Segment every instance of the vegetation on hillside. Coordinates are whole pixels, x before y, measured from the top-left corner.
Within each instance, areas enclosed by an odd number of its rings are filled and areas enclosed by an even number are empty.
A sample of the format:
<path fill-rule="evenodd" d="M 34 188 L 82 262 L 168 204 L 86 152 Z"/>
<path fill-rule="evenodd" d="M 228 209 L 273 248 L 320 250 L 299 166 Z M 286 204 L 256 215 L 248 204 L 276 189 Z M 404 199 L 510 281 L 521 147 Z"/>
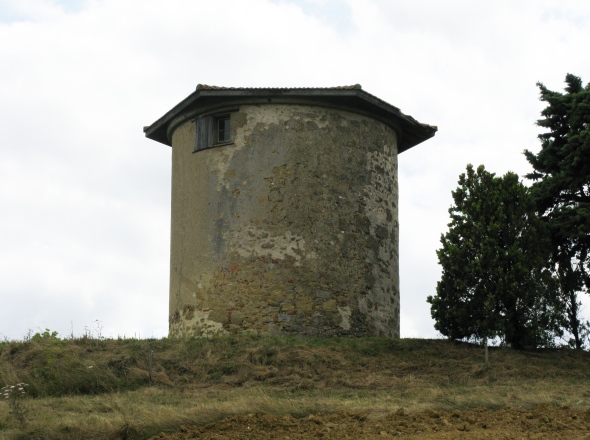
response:
<path fill-rule="evenodd" d="M 183 424 L 201 425 L 233 415 L 263 412 L 297 417 L 344 410 L 369 412 L 375 414 L 402 408 L 412 411 L 429 409 L 450 410 L 477 408 L 531 408 L 538 404 L 567 405 L 579 410 L 588 409 L 588 385 L 590 378 L 590 353 L 571 350 L 518 351 L 496 348 L 490 351 L 490 370 L 484 371 L 481 349 L 477 346 L 445 340 L 335 339 L 240 336 L 177 340 L 98 339 L 84 338 L 62 340 L 55 333 L 47 332 L 24 342 L 0 342 L 0 384 L 27 383 L 26 422 L 23 426 L 11 416 L 9 406 L 0 404 L 0 437 L 11 439 L 108 438 L 147 438 L 158 433 L 175 431 Z M 150 382 L 149 351 L 153 353 L 153 367 Z"/>

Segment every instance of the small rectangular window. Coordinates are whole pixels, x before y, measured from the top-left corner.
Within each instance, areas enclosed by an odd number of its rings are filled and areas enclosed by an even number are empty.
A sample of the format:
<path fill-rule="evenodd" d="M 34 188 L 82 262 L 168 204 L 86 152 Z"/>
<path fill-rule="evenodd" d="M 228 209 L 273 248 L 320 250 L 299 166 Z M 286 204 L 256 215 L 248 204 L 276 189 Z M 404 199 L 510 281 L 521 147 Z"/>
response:
<path fill-rule="evenodd" d="M 219 145 L 231 143 L 231 134 L 230 115 L 226 114 L 225 115 L 213 116 L 205 116 L 195 119 L 196 128 L 195 147 L 193 152 L 195 152 Z"/>
<path fill-rule="evenodd" d="M 222 117 L 216 118 L 217 126 L 217 143 L 225 143 L 230 142 L 231 138 L 230 137 L 231 133 L 230 128 L 230 116 L 224 116 Z"/>

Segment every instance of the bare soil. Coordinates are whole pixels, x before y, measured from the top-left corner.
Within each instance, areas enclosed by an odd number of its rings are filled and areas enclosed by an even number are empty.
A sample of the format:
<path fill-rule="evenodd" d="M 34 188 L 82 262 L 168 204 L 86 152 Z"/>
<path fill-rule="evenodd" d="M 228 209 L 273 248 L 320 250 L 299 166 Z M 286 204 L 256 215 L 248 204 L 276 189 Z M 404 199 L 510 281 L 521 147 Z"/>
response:
<path fill-rule="evenodd" d="M 263 413 L 232 417 L 201 427 L 183 425 L 177 433 L 156 435 L 152 440 L 221 439 L 309 439 L 314 438 L 337 439 L 390 439 L 395 438 L 420 439 L 590 439 L 590 411 L 574 411 L 567 407 L 558 408 L 547 406 L 540 406 L 533 410 L 522 410 L 507 408 L 498 410 L 478 409 L 451 412 L 429 410 L 416 413 L 408 413 L 402 409 L 385 415 L 374 415 L 344 411 L 332 414 L 314 414 L 298 419 L 289 415 L 277 416 Z"/>

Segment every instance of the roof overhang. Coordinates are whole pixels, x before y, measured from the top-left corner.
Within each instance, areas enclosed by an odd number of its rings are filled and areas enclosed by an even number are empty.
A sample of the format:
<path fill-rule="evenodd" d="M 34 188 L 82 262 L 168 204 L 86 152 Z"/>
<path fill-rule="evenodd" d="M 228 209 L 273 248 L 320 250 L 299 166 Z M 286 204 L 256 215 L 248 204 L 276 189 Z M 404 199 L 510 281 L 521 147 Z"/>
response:
<path fill-rule="evenodd" d="M 202 114 L 247 104 L 289 104 L 312 105 L 338 109 L 364 115 L 380 121 L 395 130 L 398 136 L 398 153 L 402 152 L 434 136 L 438 127 L 420 123 L 410 116 L 404 114 L 397 108 L 362 90 L 360 85 L 328 88 L 230 88 L 198 85 L 195 91 L 148 127 L 144 127 L 145 136 L 171 147 L 171 136 L 175 128 L 186 121 Z"/>

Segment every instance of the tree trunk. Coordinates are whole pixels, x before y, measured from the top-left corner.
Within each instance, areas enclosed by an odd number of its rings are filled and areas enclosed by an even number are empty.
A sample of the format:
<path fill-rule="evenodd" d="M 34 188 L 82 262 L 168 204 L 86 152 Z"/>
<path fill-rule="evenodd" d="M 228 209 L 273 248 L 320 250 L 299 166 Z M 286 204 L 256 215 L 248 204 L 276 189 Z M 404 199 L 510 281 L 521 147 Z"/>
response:
<path fill-rule="evenodd" d="M 580 329 L 581 325 L 579 317 L 579 304 L 577 300 L 577 292 L 569 292 L 569 306 L 567 311 L 568 315 L 570 330 L 574 338 L 575 346 L 576 349 L 581 349 L 583 344 L 583 343 L 580 337 Z"/>

